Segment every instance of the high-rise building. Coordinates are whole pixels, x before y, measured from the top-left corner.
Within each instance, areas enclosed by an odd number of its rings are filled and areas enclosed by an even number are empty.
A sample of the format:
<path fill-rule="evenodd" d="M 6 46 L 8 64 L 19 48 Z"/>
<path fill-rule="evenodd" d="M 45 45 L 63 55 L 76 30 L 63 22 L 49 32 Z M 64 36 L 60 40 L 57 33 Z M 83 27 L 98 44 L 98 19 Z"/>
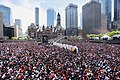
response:
<path fill-rule="evenodd" d="M 120 0 L 114 0 L 114 21 L 120 20 Z"/>
<path fill-rule="evenodd" d="M 112 30 L 120 30 L 120 0 L 114 0 L 114 21 L 112 23 Z"/>
<path fill-rule="evenodd" d="M 49 26 L 50 28 L 50 26 L 54 27 L 54 23 L 55 17 L 55 15 L 56 17 L 55 12 L 53 8 L 49 8 L 48 10 L 47 8 L 47 26 Z"/>
<path fill-rule="evenodd" d="M 17 25 L 13 25 L 12 28 L 14 28 L 14 37 L 21 38 L 19 37 L 23 37 L 22 30 L 22 28 Z"/>
<path fill-rule="evenodd" d="M 111 22 L 112 12 L 112 1 L 110 0 L 101 0 L 101 13 L 107 16 L 107 29 L 110 29 Z"/>
<path fill-rule="evenodd" d="M 19 19 L 15 19 L 15 25 L 19 26 L 20 28 L 21 26 L 21 20 Z"/>
<path fill-rule="evenodd" d="M 70 36 L 77 35 L 78 31 L 78 11 L 77 10 L 78 6 L 75 4 L 70 3 L 65 9 L 66 23 L 66 35 Z"/>
<path fill-rule="evenodd" d="M 3 22 L 2 17 L 2 13 L 0 11 L 0 38 L 3 38 Z"/>
<path fill-rule="evenodd" d="M 107 16 L 103 14 L 101 14 L 101 24 L 100 31 L 99 32 L 103 34 L 107 33 L 108 32 L 107 25 Z"/>
<path fill-rule="evenodd" d="M 2 12 L 3 16 L 3 23 L 5 26 L 9 26 L 11 23 L 11 9 L 10 8 L 3 5 L 0 5 L 0 12 Z"/>
<path fill-rule="evenodd" d="M 35 10 L 35 25 L 38 26 L 39 26 L 39 8 L 36 7 Z"/>
<path fill-rule="evenodd" d="M 86 35 L 89 34 L 95 34 L 99 33 L 101 24 L 101 4 L 97 2 L 93 1 L 90 1 L 90 2 L 86 4 L 83 6 L 82 7 L 82 12 L 83 26 L 83 37 L 86 38 Z"/>
<path fill-rule="evenodd" d="M 15 19 L 15 23 L 13 27 L 14 29 L 14 36 L 18 38 L 23 36 L 22 31 L 21 20 L 19 19 Z"/>

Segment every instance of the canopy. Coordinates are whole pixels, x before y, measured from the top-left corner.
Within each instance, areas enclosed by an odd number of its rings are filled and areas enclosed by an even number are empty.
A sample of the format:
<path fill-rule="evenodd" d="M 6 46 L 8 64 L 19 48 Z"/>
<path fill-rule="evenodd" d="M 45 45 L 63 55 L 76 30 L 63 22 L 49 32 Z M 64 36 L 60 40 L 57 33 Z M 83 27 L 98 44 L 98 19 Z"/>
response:
<path fill-rule="evenodd" d="M 61 48 L 63 48 L 73 51 L 75 51 L 75 48 L 77 53 L 78 53 L 78 47 L 76 46 L 65 44 L 54 42 L 53 45 L 55 45 Z"/>
<path fill-rule="evenodd" d="M 101 37 L 101 39 L 105 39 L 105 38 L 109 39 L 111 38 L 107 35 L 105 35 Z"/>
<path fill-rule="evenodd" d="M 120 38 L 120 34 L 116 34 L 111 37 L 113 37 Z"/>
<path fill-rule="evenodd" d="M 95 37 L 92 39 L 98 40 L 99 38 L 100 37 Z"/>

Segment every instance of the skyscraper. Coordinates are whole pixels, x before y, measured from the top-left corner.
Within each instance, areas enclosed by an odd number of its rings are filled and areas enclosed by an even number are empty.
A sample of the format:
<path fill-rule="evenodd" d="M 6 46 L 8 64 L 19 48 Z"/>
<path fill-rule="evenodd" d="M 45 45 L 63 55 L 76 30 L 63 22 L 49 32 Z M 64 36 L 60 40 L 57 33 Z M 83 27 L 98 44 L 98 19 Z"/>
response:
<path fill-rule="evenodd" d="M 19 19 L 15 19 L 15 25 L 19 25 L 17 26 L 21 27 L 21 20 Z"/>
<path fill-rule="evenodd" d="M 83 26 L 83 37 L 85 38 L 87 34 L 94 34 L 99 33 L 101 24 L 101 4 L 97 2 L 93 1 L 92 1 L 88 3 L 83 6 L 82 7 L 82 12 Z"/>
<path fill-rule="evenodd" d="M 120 0 L 114 0 L 114 21 L 120 20 Z"/>
<path fill-rule="evenodd" d="M 3 16 L 3 23 L 6 27 L 7 26 L 11 24 L 11 9 L 10 8 L 3 5 L 0 5 L 0 12 L 2 12 Z"/>
<path fill-rule="evenodd" d="M 53 8 L 49 8 L 48 10 L 47 8 L 47 26 L 49 26 L 50 28 L 50 26 L 54 27 L 55 14 L 55 12 Z"/>
<path fill-rule="evenodd" d="M 3 20 L 2 14 L 0 11 L 0 38 L 3 38 L 3 21 L 2 18 Z"/>
<path fill-rule="evenodd" d="M 107 29 L 110 29 L 111 22 L 112 12 L 112 1 L 110 0 L 101 0 L 101 9 L 102 15 L 103 13 L 106 17 L 107 15 Z"/>
<path fill-rule="evenodd" d="M 115 30 L 120 30 L 120 0 L 114 0 L 114 21 L 112 23 L 112 29 Z"/>
<path fill-rule="evenodd" d="M 35 25 L 38 26 L 39 26 L 39 8 L 36 7 L 35 10 Z"/>
<path fill-rule="evenodd" d="M 77 35 L 78 27 L 78 11 L 77 10 L 78 6 L 75 4 L 70 3 L 65 9 L 66 23 L 66 35 L 70 36 Z"/>

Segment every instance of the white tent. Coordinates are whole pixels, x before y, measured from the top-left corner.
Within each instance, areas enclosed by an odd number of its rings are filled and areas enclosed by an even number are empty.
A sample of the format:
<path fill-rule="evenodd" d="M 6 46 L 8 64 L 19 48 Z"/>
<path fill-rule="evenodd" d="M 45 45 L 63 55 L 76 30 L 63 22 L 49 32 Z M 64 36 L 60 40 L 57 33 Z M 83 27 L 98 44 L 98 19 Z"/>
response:
<path fill-rule="evenodd" d="M 98 40 L 99 40 L 99 37 L 94 37 L 91 39 Z"/>
<path fill-rule="evenodd" d="M 113 37 L 120 38 L 120 34 L 116 34 L 111 37 Z"/>
<path fill-rule="evenodd" d="M 116 34 L 112 36 L 113 41 L 114 40 L 116 40 L 120 39 L 120 34 Z"/>
<path fill-rule="evenodd" d="M 101 37 L 101 39 L 105 39 L 110 40 L 110 37 L 107 35 L 105 35 Z"/>

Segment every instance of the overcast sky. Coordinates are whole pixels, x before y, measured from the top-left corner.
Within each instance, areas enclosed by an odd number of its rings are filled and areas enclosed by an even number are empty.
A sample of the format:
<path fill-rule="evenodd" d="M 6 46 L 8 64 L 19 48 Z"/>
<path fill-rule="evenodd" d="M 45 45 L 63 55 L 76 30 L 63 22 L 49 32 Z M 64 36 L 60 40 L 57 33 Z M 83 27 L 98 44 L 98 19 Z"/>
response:
<path fill-rule="evenodd" d="M 80 15 L 82 11 L 82 6 L 86 3 L 90 1 L 91 0 L 0 0 L 0 4 L 2 4 L 11 8 L 12 12 L 13 22 L 14 24 L 14 20 L 17 19 L 21 19 L 22 23 L 22 28 L 24 33 L 27 29 L 27 28 L 30 24 L 35 22 L 35 7 L 39 7 L 39 23 L 41 27 L 44 23 L 45 26 L 47 23 L 47 9 L 51 7 L 55 10 L 57 16 L 58 11 L 59 12 L 61 16 L 62 26 L 64 29 L 65 27 L 65 8 L 69 3 L 73 3 L 78 5 L 78 26 L 82 25 L 80 23 L 80 21 L 81 23 L 80 18 L 81 20 Z M 54 24 L 56 25 L 56 21 Z"/>

